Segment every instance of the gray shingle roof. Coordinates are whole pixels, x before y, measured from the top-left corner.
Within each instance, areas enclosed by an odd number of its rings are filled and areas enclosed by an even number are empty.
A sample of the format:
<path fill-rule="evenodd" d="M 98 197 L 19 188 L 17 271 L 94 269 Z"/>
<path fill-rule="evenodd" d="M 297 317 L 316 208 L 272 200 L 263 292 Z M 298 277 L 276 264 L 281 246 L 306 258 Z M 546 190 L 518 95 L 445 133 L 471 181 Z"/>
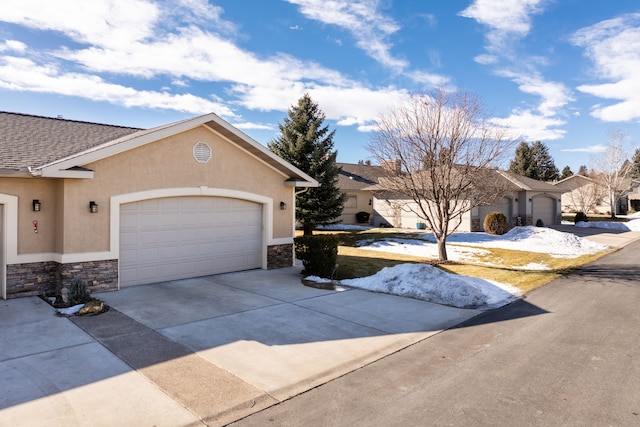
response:
<path fill-rule="evenodd" d="M 364 188 L 377 183 L 379 179 L 383 174 L 382 166 L 367 165 L 359 164 L 341 163 L 337 162 L 336 165 L 342 169 L 338 178 L 338 187 L 342 190 L 360 190 Z"/>
<path fill-rule="evenodd" d="M 141 130 L 136 128 L 117 126 L 45 117 L 9 112 L 0 112 L 0 170 L 11 171 L 23 171 L 30 167 L 37 167 L 83 151 L 121 137 Z"/>

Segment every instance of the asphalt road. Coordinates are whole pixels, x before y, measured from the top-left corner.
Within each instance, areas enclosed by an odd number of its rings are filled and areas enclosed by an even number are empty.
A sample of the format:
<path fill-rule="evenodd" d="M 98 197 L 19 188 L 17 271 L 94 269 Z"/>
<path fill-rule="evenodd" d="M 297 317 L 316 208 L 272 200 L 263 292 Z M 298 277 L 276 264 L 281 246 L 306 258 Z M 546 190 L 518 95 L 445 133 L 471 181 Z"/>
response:
<path fill-rule="evenodd" d="M 529 294 L 526 299 L 494 311 L 485 313 L 453 329 L 448 330 L 359 370 L 232 424 L 236 426 L 583 426 L 639 426 L 640 420 L 640 242 L 636 242 L 587 266 L 581 271 L 562 278 Z"/>

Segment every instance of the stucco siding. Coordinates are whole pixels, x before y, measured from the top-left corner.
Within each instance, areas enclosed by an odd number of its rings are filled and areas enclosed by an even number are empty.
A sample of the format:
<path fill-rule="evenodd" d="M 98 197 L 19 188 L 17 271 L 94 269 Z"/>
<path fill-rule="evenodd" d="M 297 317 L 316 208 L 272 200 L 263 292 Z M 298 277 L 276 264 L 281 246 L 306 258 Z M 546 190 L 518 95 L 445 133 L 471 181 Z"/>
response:
<path fill-rule="evenodd" d="M 66 180 L 64 196 L 65 209 L 64 226 L 65 230 L 64 253 L 97 252 L 109 250 L 109 218 L 110 200 L 112 196 L 165 188 L 197 188 L 201 187 L 230 189 L 255 194 L 265 195 L 273 200 L 273 239 L 291 237 L 293 226 L 291 211 L 293 204 L 293 188 L 284 186 L 285 177 L 205 128 L 198 128 L 191 131 L 161 140 L 102 160 L 85 166 L 96 172 L 92 180 Z M 212 149 L 212 158 L 207 164 L 199 164 L 193 157 L 193 146 L 198 142 L 206 142 Z M 99 214 L 89 214 L 89 201 L 95 201 L 99 207 Z M 278 205 L 282 200 L 291 208 L 283 211 Z"/>

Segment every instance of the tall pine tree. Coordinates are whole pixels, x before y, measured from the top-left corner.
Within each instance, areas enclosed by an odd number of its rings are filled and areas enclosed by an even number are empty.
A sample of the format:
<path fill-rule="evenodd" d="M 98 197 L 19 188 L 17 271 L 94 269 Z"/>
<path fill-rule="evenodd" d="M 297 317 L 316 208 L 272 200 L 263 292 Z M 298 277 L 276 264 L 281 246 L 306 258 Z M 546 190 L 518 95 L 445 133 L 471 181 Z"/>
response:
<path fill-rule="evenodd" d="M 563 168 L 563 169 L 560 176 L 560 180 L 565 179 L 573 175 L 573 173 L 568 165 Z"/>
<path fill-rule="evenodd" d="M 532 159 L 536 176 L 534 178 L 543 181 L 553 181 L 558 179 L 559 172 L 550 154 L 546 145 L 540 141 L 536 141 L 530 147 Z"/>
<path fill-rule="evenodd" d="M 315 226 L 333 224 L 342 213 L 345 197 L 337 186 L 340 169 L 336 164 L 337 151 L 333 151 L 333 138 L 335 131 L 329 132 L 328 126 L 323 126 L 325 115 L 309 95 L 306 94 L 298 100 L 298 104 L 290 108 L 283 124 L 279 124 L 280 135 L 268 144 L 269 149 L 282 158 L 317 180 L 320 185 L 316 188 L 310 188 L 296 197 L 296 220 L 302 225 L 305 235 L 311 235 Z"/>
<path fill-rule="evenodd" d="M 525 142 L 521 142 L 516 149 L 514 157 L 509 166 L 510 171 L 526 177 L 544 181 L 550 181 L 558 179 L 559 172 L 552 159 L 545 144 L 541 143 L 539 140 L 530 145 Z"/>
<path fill-rule="evenodd" d="M 515 151 L 514 159 L 510 162 L 509 171 L 513 172 L 519 175 L 530 177 L 534 174 L 534 170 L 531 151 L 528 144 L 523 141 L 518 146 Z"/>

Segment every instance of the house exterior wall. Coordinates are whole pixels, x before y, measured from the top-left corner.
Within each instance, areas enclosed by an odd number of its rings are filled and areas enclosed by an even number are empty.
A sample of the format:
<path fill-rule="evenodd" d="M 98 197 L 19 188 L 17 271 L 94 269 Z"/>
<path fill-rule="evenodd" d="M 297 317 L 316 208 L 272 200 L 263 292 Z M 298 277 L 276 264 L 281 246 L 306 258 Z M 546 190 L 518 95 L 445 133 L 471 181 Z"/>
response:
<path fill-rule="evenodd" d="M 396 228 L 417 229 L 418 223 L 423 223 L 426 221 L 414 212 L 418 212 L 417 205 L 414 201 L 395 199 L 382 199 L 374 198 L 373 202 L 374 212 L 372 223 L 375 226 L 388 226 Z M 457 230 L 462 232 L 471 231 L 470 225 L 471 221 L 471 215 L 469 211 L 462 215 L 462 220 L 460 225 Z"/>
<path fill-rule="evenodd" d="M 47 252 L 55 252 L 57 240 L 62 236 L 57 226 L 56 217 L 58 198 L 58 187 L 55 180 L 45 179 L 19 178 L 0 178 L 0 193 L 17 197 L 19 215 L 17 219 L 17 232 L 20 237 L 17 242 L 17 254 L 27 254 Z M 32 202 L 35 198 L 41 202 L 42 209 L 39 213 L 33 211 Z M 35 233 L 33 221 L 37 221 L 38 233 Z M 15 227 L 15 224 L 9 224 L 10 227 Z"/>
<path fill-rule="evenodd" d="M 369 213 L 371 222 L 373 214 L 373 208 L 372 203 L 373 195 L 370 191 L 348 190 L 344 192 L 347 197 L 341 216 L 338 218 L 342 224 L 359 224 L 356 218 L 356 214 L 360 212 L 365 212 Z"/>
<path fill-rule="evenodd" d="M 530 191 L 506 192 L 505 196 L 511 204 L 511 226 L 524 225 L 534 225 L 533 210 L 533 200 L 538 197 L 545 197 L 553 201 L 553 211 L 548 213 L 553 222 L 544 225 L 561 224 L 560 193 L 550 193 Z M 415 212 L 415 202 L 411 201 L 391 198 L 387 199 L 381 199 L 375 198 L 373 202 L 374 209 L 373 224 L 377 226 L 389 226 L 399 228 L 416 228 L 416 222 L 423 222 Z M 491 210 L 502 211 L 500 206 L 489 206 L 481 208 L 475 207 L 463 214 L 457 232 L 474 232 L 482 230 L 482 214 Z"/>
<path fill-rule="evenodd" d="M 114 216 L 120 213 L 110 204 L 115 200 L 126 200 L 126 195 L 149 194 L 180 194 L 248 198 L 263 205 L 265 224 L 264 236 L 265 268 L 280 267 L 293 264 L 294 188 L 285 186 L 286 176 L 260 161 L 205 127 L 201 126 L 106 158 L 84 166 L 94 171 L 93 179 L 47 178 L 0 178 L 0 202 L 4 208 L 2 194 L 9 200 L 16 199 L 15 215 L 5 215 L 3 235 L 8 248 L 6 258 L 7 272 L 0 287 L 6 289 L 7 297 L 51 293 L 51 277 L 55 277 L 58 291 L 76 278 L 87 280 L 94 291 L 117 289 L 117 256 L 119 248 L 113 246 L 115 229 Z M 193 156 L 193 146 L 199 142 L 205 142 L 211 147 L 212 157 L 208 163 L 198 163 Z M 38 199 L 42 204 L 41 212 L 32 212 L 32 199 Z M 89 201 L 98 203 L 98 213 L 89 213 Z M 15 238 L 7 237 L 6 230 L 16 227 Z M 33 220 L 38 221 L 38 233 L 34 232 Z M 280 210 L 281 200 L 287 204 L 287 210 Z"/>
<path fill-rule="evenodd" d="M 272 210 L 274 239 L 292 237 L 293 217 L 290 210 L 280 210 L 279 201 L 285 201 L 288 206 L 293 206 L 293 188 L 284 186 L 285 177 L 268 166 L 249 156 L 244 151 L 225 141 L 203 126 L 102 160 L 86 166 L 96 172 L 93 180 L 65 180 L 65 228 L 64 253 L 103 251 L 109 248 L 109 217 L 107 213 L 111 196 L 167 188 L 198 188 L 202 187 L 228 189 L 254 194 L 264 195 L 274 200 Z M 194 145 L 200 141 L 208 143 L 212 151 L 212 157 L 208 164 L 199 164 L 193 157 L 192 150 Z M 89 214 L 88 205 L 92 199 L 99 205 L 100 214 Z"/>

